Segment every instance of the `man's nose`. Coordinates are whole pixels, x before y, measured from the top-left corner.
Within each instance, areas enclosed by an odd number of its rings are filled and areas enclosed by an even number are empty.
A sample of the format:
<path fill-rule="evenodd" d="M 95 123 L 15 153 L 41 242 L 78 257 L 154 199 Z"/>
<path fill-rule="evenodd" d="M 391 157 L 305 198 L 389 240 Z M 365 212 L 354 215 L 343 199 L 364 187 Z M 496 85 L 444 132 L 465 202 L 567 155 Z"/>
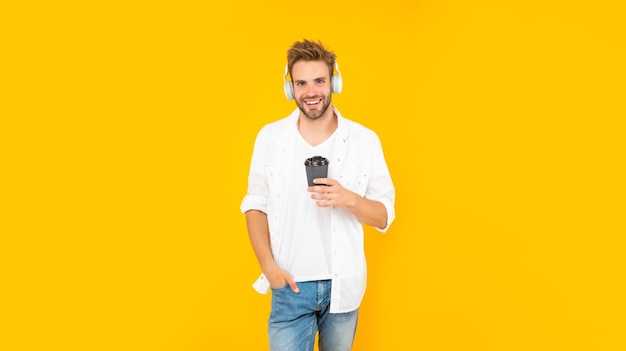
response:
<path fill-rule="evenodd" d="M 303 95 L 305 96 L 309 96 L 316 95 L 317 91 L 317 88 L 312 84 L 307 84 L 303 89 Z"/>

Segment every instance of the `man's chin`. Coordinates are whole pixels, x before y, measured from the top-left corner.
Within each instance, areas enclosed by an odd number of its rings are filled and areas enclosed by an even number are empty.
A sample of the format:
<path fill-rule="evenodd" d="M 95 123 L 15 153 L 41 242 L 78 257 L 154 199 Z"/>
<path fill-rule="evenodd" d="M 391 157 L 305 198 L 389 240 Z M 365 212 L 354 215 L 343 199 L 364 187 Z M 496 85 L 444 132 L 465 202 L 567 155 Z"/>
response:
<path fill-rule="evenodd" d="M 312 120 L 320 118 L 323 114 L 321 111 L 313 110 L 308 110 L 299 106 L 300 111 L 309 119 L 313 119 Z"/>
<path fill-rule="evenodd" d="M 322 113 L 318 111 L 313 112 L 309 111 L 307 114 L 305 111 L 305 115 L 310 119 L 319 119 L 322 115 Z"/>

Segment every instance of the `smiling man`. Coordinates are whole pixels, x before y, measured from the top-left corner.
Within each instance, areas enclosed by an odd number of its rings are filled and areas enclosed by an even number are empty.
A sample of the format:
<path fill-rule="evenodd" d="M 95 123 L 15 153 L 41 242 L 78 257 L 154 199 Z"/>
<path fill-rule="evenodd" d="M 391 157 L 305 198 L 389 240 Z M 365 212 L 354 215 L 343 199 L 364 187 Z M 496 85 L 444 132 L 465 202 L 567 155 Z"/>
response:
<path fill-rule="evenodd" d="M 332 94 L 342 91 L 342 79 L 334 55 L 319 42 L 305 40 L 295 43 L 288 51 L 284 87 L 287 98 L 295 100 L 297 107 L 289 116 L 267 125 L 257 135 L 250 167 L 247 192 L 241 204 L 241 210 L 246 216 L 249 237 L 263 274 L 253 285 L 258 292 L 265 293 L 272 291 L 272 308 L 269 319 L 269 341 L 271 351 L 313 351 L 315 338 L 319 332 L 319 351 L 334 351 L 351 350 L 356 330 L 359 307 L 365 292 L 367 272 L 364 251 L 364 225 L 372 226 L 383 232 L 387 231 L 395 216 L 395 190 L 384 157 L 379 138 L 374 132 L 359 124 L 344 118 L 332 104 Z M 304 161 L 314 156 L 322 156 L 328 160 L 328 177 L 314 179 L 316 185 L 308 186 Z"/>

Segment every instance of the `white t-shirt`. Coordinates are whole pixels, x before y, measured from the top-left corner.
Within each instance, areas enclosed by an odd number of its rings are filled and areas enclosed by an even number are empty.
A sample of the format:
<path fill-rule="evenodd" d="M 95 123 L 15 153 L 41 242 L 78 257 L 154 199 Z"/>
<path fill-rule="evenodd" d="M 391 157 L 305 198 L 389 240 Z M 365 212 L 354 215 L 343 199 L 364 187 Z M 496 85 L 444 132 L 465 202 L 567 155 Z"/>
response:
<path fill-rule="evenodd" d="M 298 133 L 294 151 L 296 160 L 301 160 L 301 162 L 293 162 L 293 175 L 290 180 L 289 194 L 287 202 L 292 222 L 290 232 L 283 236 L 282 248 L 290 254 L 285 257 L 279 257 L 277 261 L 278 266 L 288 271 L 297 282 L 331 279 L 331 266 L 332 262 L 331 251 L 331 226 L 330 222 L 331 208 L 323 208 L 316 205 L 316 200 L 310 198 L 312 193 L 307 191 L 307 181 L 304 160 L 314 156 L 321 156 L 331 159 L 335 134 L 331 135 L 328 139 L 316 146 L 312 146 Z M 281 259 L 286 259 L 285 263 Z"/>

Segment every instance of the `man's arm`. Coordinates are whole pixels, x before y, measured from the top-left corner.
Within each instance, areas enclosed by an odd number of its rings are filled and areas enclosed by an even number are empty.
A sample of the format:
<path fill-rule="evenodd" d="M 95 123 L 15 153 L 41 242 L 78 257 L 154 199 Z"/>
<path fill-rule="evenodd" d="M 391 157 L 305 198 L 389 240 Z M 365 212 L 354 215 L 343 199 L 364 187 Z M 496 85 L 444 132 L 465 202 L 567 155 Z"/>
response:
<path fill-rule="evenodd" d="M 312 193 L 311 198 L 317 201 L 317 205 L 321 207 L 346 207 L 363 224 L 372 226 L 383 229 L 387 226 L 387 211 L 385 207 L 381 202 L 367 199 L 345 188 L 336 180 L 329 178 L 319 178 L 314 180 L 315 183 L 326 184 L 324 185 L 309 187 L 309 192 Z"/>
<path fill-rule="evenodd" d="M 361 223 L 383 229 L 387 226 L 387 210 L 381 202 L 364 198 L 355 193 L 351 192 L 354 198 L 354 200 L 351 205 L 347 205 L 346 208 L 358 218 Z"/>
<path fill-rule="evenodd" d="M 279 268 L 276 264 L 273 257 L 270 241 L 270 235 L 267 216 L 264 212 L 256 210 L 250 210 L 246 212 L 247 228 L 251 244 L 263 272 L 272 287 L 277 288 L 289 284 L 292 290 L 297 293 L 299 290 L 295 282 L 289 273 Z"/>

